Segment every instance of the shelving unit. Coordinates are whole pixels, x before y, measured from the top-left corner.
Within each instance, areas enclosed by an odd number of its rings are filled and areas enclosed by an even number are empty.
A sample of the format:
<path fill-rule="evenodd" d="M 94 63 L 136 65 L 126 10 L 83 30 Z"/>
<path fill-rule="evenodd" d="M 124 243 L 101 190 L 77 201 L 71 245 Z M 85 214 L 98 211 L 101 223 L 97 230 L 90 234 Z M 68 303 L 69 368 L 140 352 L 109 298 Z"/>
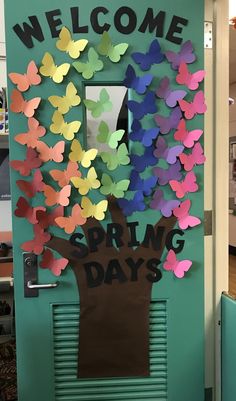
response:
<path fill-rule="evenodd" d="M 11 310 L 12 311 L 8 314 L 4 315 L 0 315 L 0 344 L 9 341 L 14 335 L 15 330 L 14 329 L 14 313 L 13 282 L 13 278 L 11 277 L 0 277 L 0 302 L 4 302 L 4 301 L 10 306 Z"/>

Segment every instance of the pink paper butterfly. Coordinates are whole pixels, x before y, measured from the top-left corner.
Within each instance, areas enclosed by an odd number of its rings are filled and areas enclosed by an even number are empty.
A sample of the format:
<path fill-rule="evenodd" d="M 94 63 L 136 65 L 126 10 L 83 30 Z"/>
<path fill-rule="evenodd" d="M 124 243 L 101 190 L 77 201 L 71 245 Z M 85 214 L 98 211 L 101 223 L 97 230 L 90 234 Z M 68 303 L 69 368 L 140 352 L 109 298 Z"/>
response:
<path fill-rule="evenodd" d="M 187 173 L 184 180 L 181 182 L 179 182 L 175 180 L 170 180 L 169 183 L 173 191 L 176 192 L 176 197 L 178 198 L 182 198 L 189 192 L 191 192 L 192 193 L 197 191 L 198 190 L 198 186 L 196 182 L 196 177 L 193 171 L 192 171 L 188 173 Z"/>
<path fill-rule="evenodd" d="M 50 249 L 46 249 L 43 254 L 42 259 L 40 263 L 40 267 L 44 269 L 46 268 L 51 270 L 52 273 L 56 276 L 60 276 L 63 269 L 64 270 L 65 268 L 69 263 L 68 259 L 64 258 L 62 258 L 58 259 L 54 258 L 53 254 Z"/>
<path fill-rule="evenodd" d="M 183 278 L 185 274 L 190 268 L 192 264 L 192 261 L 186 259 L 186 260 L 179 261 L 176 256 L 175 252 L 172 250 L 170 250 L 167 255 L 166 260 L 163 265 L 163 268 L 168 271 L 173 271 L 174 275 L 178 278 Z"/>
<path fill-rule="evenodd" d="M 190 131 L 189 132 L 186 128 L 186 121 L 183 119 L 181 119 L 177 128 L 177 130 L 174 135 L 175 140 L 178 141 L 182 142 L 185 147 L 188 148 L 192 148 L 194 144 L 195 141 L 198 141 L 203 133 L 203 130 L 198 129 Z"/>
<path fill-rule="evenodd" d="M 192 102 L 190 102 L 190 103 L 185 100 L 179 100 L 178 102 L 181 109 L 185 114 L 185 118 L 189 120 L 190 119 L 192 119 L 195 115 L 199 114 L 203 114 L 206 112 L 207 108 L 206 104 L 205 103 L 204 93 L 201 91 L 200 91 L 196 93 Z"/>
<path fill-rule="evenodd" d="M 198 89 L 200 81 L 201 82 L 202 82 L 205 76 L 205 72 L 204 70 L 200 70 L 192 74 L 189 71 L 186 63 L 182 62 L 179 67 L 179 73 L 176 78 L 176 82 L 181 85 L 186 85 L 190 90 L 194 90 Z"/>
<path fill-rule="evenodd" d="M 188 199 L 184 201 L 178 206 L 178 207 L 173 210 L 173 215 L 177 217 L 179 227 L 184 230 L 188 228 L 189 227 L 194 227 L 200 224 L 201 224 L 201 220 L 198 218 L 194 216 L 189 215 L 189 210 L 191 205 L 191 201 Z"/>
<path fill-rule="evenodd" d="M 181 162 L 184 166 L 185 171 L 191 171 L 195 165 L 200 165 L 204 163 L 206 159 L 204 155 L 202 147 L 200 143 L 198 141 L 194 146 L 191 153 L 187 155 L 188 154 L 183 153 L 179 155 L 179 158 Z"/>

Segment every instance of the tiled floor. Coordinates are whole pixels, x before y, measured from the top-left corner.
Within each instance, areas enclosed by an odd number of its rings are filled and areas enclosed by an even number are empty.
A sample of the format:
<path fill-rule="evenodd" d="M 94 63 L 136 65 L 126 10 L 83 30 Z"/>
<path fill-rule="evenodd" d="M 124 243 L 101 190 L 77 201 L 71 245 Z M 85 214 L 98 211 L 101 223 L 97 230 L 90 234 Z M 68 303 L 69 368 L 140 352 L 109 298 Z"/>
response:
<path fill-rule="evenodd" d="M 236 297 L 236 256 L 232 255 L 229 255 L 229 290 L 230 294 Z"/>

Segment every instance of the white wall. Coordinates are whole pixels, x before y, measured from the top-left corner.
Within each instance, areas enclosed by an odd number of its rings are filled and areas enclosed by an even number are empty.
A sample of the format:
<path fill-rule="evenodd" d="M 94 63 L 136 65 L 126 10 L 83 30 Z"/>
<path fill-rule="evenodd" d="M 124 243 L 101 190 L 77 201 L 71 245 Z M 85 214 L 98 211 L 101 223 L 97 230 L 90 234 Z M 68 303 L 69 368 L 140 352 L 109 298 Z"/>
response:
<path fill-rule="evenodd" d="M 235 100 L 235 104 L 230 106 L 229 109 L 229 133 L 230 137 L 235 136 L 236 136 L 236 83 L 230 85 L 230 97 L 231 97 Z M 236 247 L 236 216 L 229 214 L 229 244 L 232 246 Z"/>

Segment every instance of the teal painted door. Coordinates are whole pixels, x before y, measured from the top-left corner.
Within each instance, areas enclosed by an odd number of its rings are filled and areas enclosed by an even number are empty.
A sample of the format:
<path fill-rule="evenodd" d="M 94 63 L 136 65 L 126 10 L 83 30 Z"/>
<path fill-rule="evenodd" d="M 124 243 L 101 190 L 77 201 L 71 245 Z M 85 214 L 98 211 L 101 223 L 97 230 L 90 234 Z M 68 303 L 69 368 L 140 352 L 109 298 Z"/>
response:
<path fill-rule="evenodd" d="M 193 229 L 185 230 L 182 237 L 175 235 L 172 246 L 177 248 L 184 239 L 184 245 L 178 259 L 189 259 L 193 261 L 193 267 L 181 281 L 170 272 L 161 269 L 163 278 L 152 286 L 150 310 L 150 355 L 150 377 L 119 377 L 92 379 L 77 379 L 78 330 L 80 319 L 80 299 L 75 276 L 71 268 L 67 268 L 57 280 L 61 283 L 56 289 L 39 291 L 39 298 L 24 298 L 23 258 L 21 244 L 33 237 L 32 227 L 26 220 L 13 217 L 14 241 L 14 272 L 16 304 L 16 322 L 19 401 L 74 401 L 117 400 L 204 401 L 204 283 L 203 226 L 199 225 Z M 74 32 L 74 38 L 87 38 L 92 46 L 98 45 L 103 30 L 108 29 L 114 43 L 127 42 L 130 46 L 127 53 L 119 63 L 111 63 L 107 59 L 103 70 L 96 74 L 92 80 L 86 82 L 71 66 L 70 77 L 78 88 L 80 96 L 86 93 L 86 84 L 103 86 L 120 85 L 123 81 L 128 63 L 133 63 L 130 54 L 134 52 L 147 52 L 151 42 L 158 36 L 163 50 L 179 51 L 181 43 L 191 39 L 197 58 L 193 70 L 203 69 L 203 1 L 192 2 L 190 7 L 188 0 L 173 1 L 169 0 L 148 0 L 143 3 L 132 0 L 128 4 L 123 1 L 92 1 L 82 4 L 72 0 L 65 2 L 50 1 L 32 2 L 25 0 L 18 2 L 5 0 L 7 55 L 8 72 L 23 72 L 31 59 L 40 67 L 44 53 L 49 52 L 54 56 L 58 65 L 69 60 L 69 56 L 57 50 L 55 46 L 57 32 L 64 25 Z M 27 98 L 40 96 L 43 100 L 37 114 L 38 121 L 48 129 L 46 142 L 52 146 L 59 138 L 51 134 L 49 128 L 54 110 L 47 101 L 48 96 L 56 93 L 62 96 L 66 88 L 65 84 L 57 86 L 52 80 L 43 77 L 42 85 L 30 88 L 30 96 L 23 94 Z M 25 149 L 14 140 L 15 135 L 27 131 L 27 121 L 25 116 L 10 112 L 10 146 L 11 160 L 25 159 Z M 199 191 L 187 197 L 192 200 L 191 214 L 203 219 L 203 166 L 197 166 L 194 170 L 198 179 Z M 137 238 L 141 243 L 147 224 L 154 224 L 162 217 L 158 211 L 148 210 L 142 213 L 136 213 L 127 219 L 139 223 Z M 157 77 L 169 76 L 173 85 L 176 72 L 171 69 L 170 64 L 166 62 L 152 66 L 151 72 Z M 80 106 L 71 116 L 82 121 L 80 136 L 86 144 L 86 115 L 84 107 Z M 12 171 L 11 179 L 13 211 L 21 193 L 15 182 L 21 177 L 16 171 Z M 56 280 L 48 269 L 38 269 L 38 283 L 51 283 Z M 33 38 L 26 40 L 32 36 L 21 34 L 26 28 L 25 22 L 38 25 Z M 189 121 L 189 129 L 203 127 L 203 117 L 198 115 L 194 120 Z M 45 176 L 48 171 L 55 167 L 55 162 L 44 163 L 42 170 Z M 160 106 L 158 113 L 167 115 L 167 108 Z M 58 227 L 53 232 L 58 237 L 63 237 Z M 15 86 L 9 81 L 9 102 L 11 91 Z M 166 248 L 160 258 L 163 263 L 167 253 Z M 133 97 L 134 91 L 129 91 L 129 98 Z M 129 126 L 133 122 L 129 114 Z M 163 189 L 168 198 L 168 189 Z M 135 68 L 139 75 L 142 70 Z M 147 247 L 147 258 L 150 251 Z"/>

